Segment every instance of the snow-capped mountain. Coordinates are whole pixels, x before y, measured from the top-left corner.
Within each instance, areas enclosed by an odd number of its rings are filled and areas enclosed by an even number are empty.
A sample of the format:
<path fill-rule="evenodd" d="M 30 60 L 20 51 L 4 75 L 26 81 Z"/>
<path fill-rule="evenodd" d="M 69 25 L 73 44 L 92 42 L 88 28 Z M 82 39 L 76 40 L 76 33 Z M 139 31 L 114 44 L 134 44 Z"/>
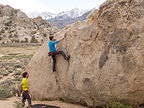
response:
<path fill-rule="evenodd" d="M 78 17 L 74 17 L 76 18 L 72 17 L 74 18 L 67 16 L 69 15 L 64 15 L 53 17 L 55 18 L 48 19 L 48 20 L 52 25 L 56 26 L 60 29 L 64 27 L 69 24 L 76 23 L 74 22 L 85 20 L 86 18 L 93 10 L 90 10 L 86 12 L 85 13 Z"/>
<path fill-rule="evenodd" d="M 56 17 L 64 16 L 61 18 L 69 18 L 67 17 L 72 18 L 76 18 L 81 16 L 89 10 L 79 10 L 78 8 L 74 8 L 76 9 L 73 9 L 69 11 L 63 12 L 59 12 L 61 13 L 56 14 L 49 12 L 38 12 L 34 11 L 36 12 L 26 13 L 30 18 L 34 18 L 40 16 L 44 19 L 48 20 L 49 19 Z"/>
<path fill-rule="evenodd" d="M 78 8 L 74 8 L 76 9 L 72 9 L 71 11 L 62 12 L 58 14 L 57 14 L 56 18 L 57 17 L 63 16 L 63 18 L 69 18 L 67 17 L 72 18 L 76 18 L 81 16 L 89 10 L 79 10 Z"/>
<path fill-rule="evenodd" d="M 26 13 L 28 17 L 32 18 L 36 18 L 36 17 L 40 16 L 44 19 L 50 19 L 55 17 L 56 16 L 58 15 L 56 14 L 55 14 L 48 12 L 40 12 L 34 11 L 36 12 Z"/>
<path fill-rule="evenodd" d="M 53 25 L 56 26 L 61 29 L 62 28 L 69 24 L 71 24 L 75 22 L 85 20 L 88 14 L 92 12 L 94 9 L 90 10 L 80 10 L 77 8 L 71 10 L 70 11 L 62 12 L 61 12 L 57 14 L 55 14 L 48 12 L 40 12 L 42 13 L 37 12 L 27 13 L 28 16 L 32 18 L 34 18 L 40 16 L 44 19 L 48 21 Z"/>

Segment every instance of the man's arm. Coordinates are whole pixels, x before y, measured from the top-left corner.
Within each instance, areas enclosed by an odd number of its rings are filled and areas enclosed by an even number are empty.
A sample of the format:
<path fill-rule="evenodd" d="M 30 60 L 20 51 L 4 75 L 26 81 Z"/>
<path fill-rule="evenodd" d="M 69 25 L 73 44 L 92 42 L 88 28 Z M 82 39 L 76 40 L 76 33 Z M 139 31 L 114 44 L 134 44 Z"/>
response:
<path fill-rule="evenodd" d="M 60 42 L 61 41 L 57 41 L 53 42 L 52 40 L 52 44 L 56 44 Z"/>
<path fill-rule="evenodd" d="M 24 89 L 23 91 L 22 86 L 23 84 L 21 82 L 20 87 L 22 91 L 22 95 L 24 93 Z"/>
<path fill-rule="evenodd" d="M 63 38 L 58 41 L 53 42 L 51 43 L 56 44 L 63 40 L 65 38 Z"/>
<path fill-rule="evenodd" d="M 60 41 L 64 40 L 64 38 L 63 38 L 58 41 Z"/>

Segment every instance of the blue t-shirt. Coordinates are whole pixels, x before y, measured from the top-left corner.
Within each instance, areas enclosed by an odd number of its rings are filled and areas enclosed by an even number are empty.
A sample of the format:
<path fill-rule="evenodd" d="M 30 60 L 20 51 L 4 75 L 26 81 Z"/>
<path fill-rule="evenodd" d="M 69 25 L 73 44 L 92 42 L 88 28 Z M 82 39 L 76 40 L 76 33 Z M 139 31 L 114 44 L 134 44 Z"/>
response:
<path fill-rule="evenodd" d="M 49 52 L 56 51 L 55 44 L 59 43 L 59 41 L 54 41 L 56 42 L 52 41 L 50 41 L 48 42 L 49 48 Z"/>

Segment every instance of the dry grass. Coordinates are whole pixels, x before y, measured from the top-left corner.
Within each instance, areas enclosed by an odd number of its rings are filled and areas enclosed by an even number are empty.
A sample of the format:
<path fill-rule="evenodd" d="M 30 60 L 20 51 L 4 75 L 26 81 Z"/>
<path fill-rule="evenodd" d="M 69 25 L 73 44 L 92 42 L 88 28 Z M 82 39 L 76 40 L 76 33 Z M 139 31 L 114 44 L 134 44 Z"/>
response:
<path fill-rule="evenodd" d="M 0 50 L 0 58 L 1 60 L 6 59 L 19 58 L 17 59 L 22 58 L 28 58 L 32 56 L 37 50 L 39 47 L 40 46 L 34 46 L 20 47 L 2 47 L 1 45 Z"/>

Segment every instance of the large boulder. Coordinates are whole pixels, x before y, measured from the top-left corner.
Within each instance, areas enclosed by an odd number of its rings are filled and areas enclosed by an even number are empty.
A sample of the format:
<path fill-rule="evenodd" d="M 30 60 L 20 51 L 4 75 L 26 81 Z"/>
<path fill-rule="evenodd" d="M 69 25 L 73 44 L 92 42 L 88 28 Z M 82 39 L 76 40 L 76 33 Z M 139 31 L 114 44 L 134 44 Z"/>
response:
<path fill-rule="evenodd" d="M 101 6 L 99 10 L 91 14 L 86 21 L 80 22 L 70 25 L 66 27 L 55 35 L 58 39 L 65 37 L 65 39 L 56 47 L 60 50 L 63 50 L 67 54 L 71 56 L 71 57 L 69 62 L 65 61 L 61 55 L 57 55 L 56 60 L 57 58 L 56 72 L 52 72 L 52 58 L 47 55 L 48 51 L 48 46 L 46 41 L 40 49 L 39 49 L 30 62 L 27 69 L 30 75 L 29 80 L 29 88 L 33 98 L 38 99 L 47 99 L 51 100 L 61 98 L 67 101 L 74 103 L 78 103 L 92 107 L 99 106 L 103 105 L 112 100 L 122 100 L 130 104 L 135 105 L 138 103 L 140 104 L 144 102 L 144 37 L 144 1 L 136 0 L 109 0 Z"/>

